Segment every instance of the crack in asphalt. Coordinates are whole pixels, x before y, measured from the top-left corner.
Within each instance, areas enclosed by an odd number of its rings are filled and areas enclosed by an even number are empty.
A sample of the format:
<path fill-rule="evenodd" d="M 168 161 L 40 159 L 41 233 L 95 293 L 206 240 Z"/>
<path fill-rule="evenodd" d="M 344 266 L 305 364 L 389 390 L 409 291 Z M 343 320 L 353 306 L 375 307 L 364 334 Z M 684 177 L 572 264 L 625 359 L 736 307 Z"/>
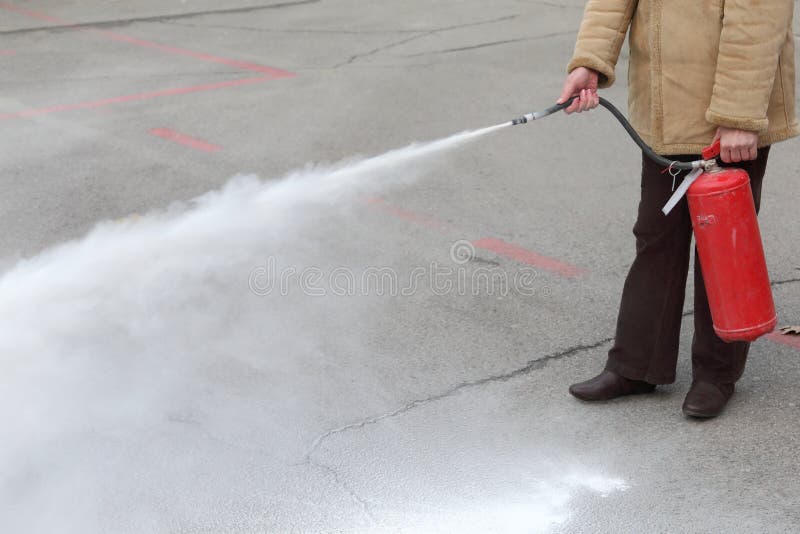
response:
<path fill-rule="evenodd" d="M 353 55 L 346 61 L 336 65 L 332 68 L 338 68 L 352 64 L 356 61 L 416 40 L 441 33 L 465 28 L 491 24 L 516 19 L 519 15 L 515 14 L 487 20 L 461 24 L 428 30 L 421 30 L 417 35 L 387 44 L 367 52 Z"/>
<path fill-rule="evenodd" d="M 213 28 L 252 31 L 270 33 L 306 33 L 372 35 L 391 34 L 414 34 L 409 37 L 394 41 L 365 52 L 352 55 L 346 60 L 331 67 L 334 69 L 353 64 L 356 61 L 425 37 L 431 36 L 441 33 L 471 27 L 491 24 L 515 19 L 519 17 L 519 13 L 491 19 L 447 26 L 425 30 L 398 29 L 361 31 L 348 30 L 300 29 L 285 30 L 268 28 L 246 27 L 241 27 L 221 25 L 190 24 L 168 21 L 160 21 L 173 25 L 202 29 Z"/>
<path fill-rule="evenodd" d="M 377 522 L 371 510 L 369 503 L 356 492 L 333 467 L 326 464 L 308 459 L 307 464 L 320 469 L 326 472 L 333 478 L 334 482 L 346 492 L 359 507 L 373 526 L 377 526 Z"/>
<path fill-rule="evenodd" d="M 364 35 L 373 35 L 392 34 L 396 33 L 407 34 L 411 33 L 417 34 L 427 30 L 386 29 L 388 30 L 361 30 L 327 29 L 314 28 L 302 29 L 288 29 L 261 27 L 245 26 L 235 26 L 220 24 L 196 24 L 167 21 L 158 21 L 165 24 L 190 28 L 203 29 L 215 29 L 245 31 L 249 31 L 262 33 L 303 34 Z"/>
<path fill-rule="evenodd" d="M 413 57 L 425 55 L 442 54 L 466 51 L 495 46 L 531 40 L 531 38 L 517 38 L 505 40 L 496 41 L 461 47 L 439 50 L 415 54 L 406 57 Z"/>
<path fill-rule="evenodd" d="M 614 337 L 608 337 L 589 344 L 576 345 L 559 352 L 529 361 L 523 366 L 508 372 L 479 379 L 460 383 L 443 392 L 420 399 L 413 400 L 394 410 L 370 417 L 329 430 L 319 435 L 313 442 L 305 456 L 305 462 L 320 465 L 313 461 L 312 457 L 325 440 L 335 435 L 354 430 L 360 429 L 403 414 L 420 407 L 452 396 L 465 389 L 479 387 L 491 383 L 504 382 L 540 369 L 546 366 L 549 362 L 559 360 L 589 350 L 595 349 L 614 340 Z M 800 277 L 790 279 L 773 281 L 770 285 L 775 286 L 800 282 Z M 694 310 L 689 310 L 683 313 L 684 317 L 694 315 Z"/>
<path fill-rule="evenodd" d="M 790 279 L 780 280 L 770 282 L 772 287 L 788 284 L 791 284 L 800 282 L 800 278 L 794 278 Z"/>
<path fill-rule="evenodd" d="M 320 448 L 324 441 L 335 435 L 340 434 L 353 430 L 357 430 L 403 414 L 418 408 L 455 395 L 463 390 L 481 386 L 492 383 L 505 382 L 543 368 L 550 362 L 562 359 L 589 350 L 595 349 L 614 340 L 614 337 L 608 337 L 590 344 L 577 345 L 566 349 L 528 362 L 523 366 L 508 372 L 458 384 L 443 392 L 409 402 L 397 409 L 329 430 L 319 435 L 313 442 L 305 456 L 303 463 L 314 466 L 330 474 L 334 480 L 358 505 L 366 517 L 375 525 L 376 523 L 368 502 L 356 492 L 334 468 L 321 462 L 314 460 L 313 455 Z M 770 285 L 775 286 L 796 283 L 800 282 L 800 277 L 782 280 L 772 281 Z M 683 313 L 684 317 L 694 315 L 694 309 Z"/>
<path fill-rule="evenodd" d="M 523 366 L 508 372 L 479 379 L 460 383 L 443 392 L 421 399 L 414 400 L 394 410 L 326 431 L 315 439 L 305 456 L 305 462 L 313 462 L 312 457 L 325 440 L 335 435 L 352 430 L 360 429 L 403 414 L 420 407 L 452 396 L 463 390 L 478 387 L 492 383 L 505 382 L 543 368 L 550 362 L 558 360 L 589 350 L 595 349 L 614 340 L 612 336 L 589 344 L 577 345 L 558 352 L 528 362 Z"/>
<path fill-rule="evenodd" d="M 212 15 L 236 14 L 271 9 L 278 9 L 318 3 L 323 0 L 295 0 L 273 4 L 261 5 L 182 13 L 170 14 L 92 22 L 37 27 L 12 30 L 0 31 L 0 35 L 8 35 L 21 34 L 45 31 L 56 31 L 69 30 L 88 27 L 119 27 L 141 22 L 159 22 Z"/>
<path fill-rule="evenodd" d="M 356 61 L 396 47 L 434 34 L 428 32 L 390 43 L 374 49 L 368 52 L 351 55 L 349 59 L 333 66 L 334 69 L 353 64 Z"/>
<path fill-rule="evenodd" d="M 428 29 L 410 29 L 400 28 L 396 29 L 368 30 L 326 29 L 319 28 L 289 29 L 246 26 L 235 26 L 216 24 L 195 24 L 167 21 L 162 21 L 166 24 L 201 29 L 226 29 L 250 31 L 268 33 L 305 34 L 329 34 L 362 35 L 403 34 L 431 35 L 437 33 L 468 27 L 477 26 L 509 20 L 519 17 L 519 13 L 493 19 Z"/>
<path fill-rule="evenodd" d="M 568 35 L 575 34 L 577 31 L 571 30 L 569 31 L 559 32 L 537 36 L 511 39 L 488 42 L 468 46 L 446 49 L 431 51 L 401 56 L 403 57 L 416 57 L 432 55 L 454 53 L 509 44 L 520 42 L 532 41 Z"/>
<path fill-rule="evenodd" d="M 432 33 L 437 33 L 455 30 L 470 27 L 485 25 L 515 19 L 519 17 L 519 14 L 514 14 L 485 20 L 458 24 L 427 30 L 419 30 Z"/>

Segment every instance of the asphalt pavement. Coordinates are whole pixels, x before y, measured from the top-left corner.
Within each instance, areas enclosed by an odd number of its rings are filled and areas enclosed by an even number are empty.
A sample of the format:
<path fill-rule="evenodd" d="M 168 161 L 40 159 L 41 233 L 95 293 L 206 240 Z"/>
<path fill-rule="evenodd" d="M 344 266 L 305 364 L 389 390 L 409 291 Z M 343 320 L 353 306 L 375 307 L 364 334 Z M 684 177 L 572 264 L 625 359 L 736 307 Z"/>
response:
<path fill-rule="evenodd" d="M 689 420 L 679 409 L 690 384 L 691 297 L 687 301 L 677 381 L 648 396 L 588 405 L 568 396 L 567 386 L 600 372 L 613 337 L 620 291 L 633 256 L 641 154 L 610 115 L 602 110 L 501 130 L 436 156 L 415 179 L 324 202 L 297 203 L 275 241 L 264 236 L 263 246 L 280 247 L 278 268 L 362 273 L 370 269 L 416 284 L 406 292 L 360 287 L 347 294 L 259 296 L 251 281 L 272 251 L 256 250 L 222 281 L 187 270 L 183 296 L 192 306 L 192 321 L 172 309 L 159 354 L 131 324 L 106 328 L 99 312 L 76 316 L 70 331 L 91 331 L 92 344 L 48 341 L 51 353 L 25 352 L 2 356 L 0 392 L 22 387 L 40 402 L 35 409 L 6 400 L 0 424 L 14 430 L 18 451 L 0 447 L 0 522 L 4 532 L 299 532 L 792 532 L 800 522 L 799 420 L 800 342 L 788 336 L 771 336 L 754 343 L 746 372 L 723 416 L 709 421 Z M 553 104 L 561 85 L 583 10 L 580 0 L 518 1 L 206 0 L 19 0 L 0 3 L 0 267 L 9 269 L 60 244 L 80 240 L 99 223 L 126 224 L 220 188 L 237 174 L 256 174 L 268 185 L 309 164 L 329 164 L 492 125 Z M 800 243 L 797 238 L 797 141 L 774 146 L 763 190 L 761 225 L 781 325 L 800 323 Z M 626 50 L 621 54 L 617 84 L 603 95 L 624 108 Z M 119 278 L 133 280 L 157 257 L 135 257 Z M 64 305 L 59 295 L 40 295 L 39 310 Z M 74 275 L 56 259 L 45 260 L 69 282 Z M 132 302 L 115 293 L 105 296 L 109 309 Z M 218 236 L 209 240 L 207 255 L 224 255 Z M 440 267 L 448 274 L 444 287 L 426 276 Z M 271 228 L 235 228 L 232 232 L 267 235 Z M 97 358 L 121 344 L 117 358 Z M 68 374 L 71 386 L 63 391 L 57 381 Z M 143 389 L 153 392 L 137 409 Z"/>

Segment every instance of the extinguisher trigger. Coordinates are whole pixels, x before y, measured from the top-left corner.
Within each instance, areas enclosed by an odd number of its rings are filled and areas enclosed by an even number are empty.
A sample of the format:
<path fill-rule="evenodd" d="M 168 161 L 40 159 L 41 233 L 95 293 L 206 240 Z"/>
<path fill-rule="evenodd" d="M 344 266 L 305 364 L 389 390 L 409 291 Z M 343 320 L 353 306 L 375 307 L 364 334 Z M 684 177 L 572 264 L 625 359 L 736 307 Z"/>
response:
<path fill-rule="evenodd" d="M 721 146 L 720 139 L 717 139 L 714 143 L 707 147 L 702 150 L 702 156 L 704 160 L 712 160 L 719 156 L 721 152 Z"/>

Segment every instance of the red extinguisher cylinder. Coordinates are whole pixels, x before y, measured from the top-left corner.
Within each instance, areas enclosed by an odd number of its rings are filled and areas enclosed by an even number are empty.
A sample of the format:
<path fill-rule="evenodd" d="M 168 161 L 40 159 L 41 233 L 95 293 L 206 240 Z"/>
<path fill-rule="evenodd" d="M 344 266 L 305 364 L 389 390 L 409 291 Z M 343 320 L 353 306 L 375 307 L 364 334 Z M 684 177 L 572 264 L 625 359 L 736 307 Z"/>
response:
<path fill-rule="evenodd" d="M 704 173 L 689 188 L 687 196 L 706 291 L 716 334 L 725 341 L 752 341 L 775 330 L 777 319 L 749 177 L 745 170 L 732 168 L 720 168 Z"/>

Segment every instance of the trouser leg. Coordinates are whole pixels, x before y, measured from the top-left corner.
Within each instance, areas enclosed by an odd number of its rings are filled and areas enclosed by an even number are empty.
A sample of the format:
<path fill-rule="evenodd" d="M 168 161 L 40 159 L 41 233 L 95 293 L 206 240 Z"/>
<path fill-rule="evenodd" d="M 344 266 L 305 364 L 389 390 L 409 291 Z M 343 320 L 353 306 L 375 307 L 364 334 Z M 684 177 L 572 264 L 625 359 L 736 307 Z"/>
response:
<path fill-rule="evenodd" d="M 660 166 L 643 156 L 641 194 L 637 219 L 633 231 L 636 238 L 636 256 L 626 280 L 622 295 L 614 346 L 610 350 L 606 368 L 626 378 L 658 384 L 674 382 L 687 275 L 690 257 L 692 229 L 685 198 L 666 217 L 661 210 L 673 193 L 673 180 Z M 692 160 L 692 157 L 669 156 L 673 159 Z"/>
<path fill-rule="evenodd" d="M 694 306 L 694 324 L 695 330 L 692 346 L 692 363 L 694 380 L 722 384 L 736 382 L 743 375 L 750 344 L 746 342 L 726 343 L 715 334 L 699 259 L 695 251 L 694 281 L 695 285 Z M 739 163 L 734 165 L 747 171 L 749 175 L 757 212 L 760 210 L 761 190 L 769 153 L 769 146 L 759 150 L 757 160 Z"/>

